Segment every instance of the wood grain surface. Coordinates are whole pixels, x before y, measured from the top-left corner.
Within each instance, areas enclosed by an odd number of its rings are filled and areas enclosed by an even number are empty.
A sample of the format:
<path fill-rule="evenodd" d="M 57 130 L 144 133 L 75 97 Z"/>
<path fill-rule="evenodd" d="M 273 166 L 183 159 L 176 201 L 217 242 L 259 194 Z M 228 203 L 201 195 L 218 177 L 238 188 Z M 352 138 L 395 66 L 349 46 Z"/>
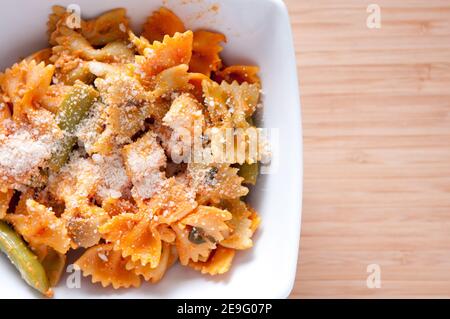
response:
<path fill-rule="evenodd" d="M 355 297 L 450 297 L 450 0 L 286 0 L 292 23 L 297 56 L 303 114 L 305 175 L 304 184 L 304 201 L 300 255 L 296 282 L 291 298 L 332 297 L 350 298 Z M 373 2 L 381 7 L 381 29 L 369 29 L 366 24 L 367 15 L 366 8 Z M 379 264 L 381 271 L 381 288 L 369 289 L 366 284 L 368 264 Z"/>

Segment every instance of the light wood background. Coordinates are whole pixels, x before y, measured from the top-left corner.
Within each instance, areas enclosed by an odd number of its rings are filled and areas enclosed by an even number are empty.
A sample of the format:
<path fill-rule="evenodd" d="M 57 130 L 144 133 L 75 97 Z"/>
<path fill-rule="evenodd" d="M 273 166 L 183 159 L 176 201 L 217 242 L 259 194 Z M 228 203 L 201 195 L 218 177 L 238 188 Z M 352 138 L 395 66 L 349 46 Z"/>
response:
<path fill-rule="evenodd" d="M 304 182 L 304 201 L 300 257 L 296 282 L 291 298 L 326 297 L 450 297 L 450 0 L 285 0 L 290 12 L 297 56 L 303 114 L 305 175 Z M 369 29 L 366 24 L 367 15 L 366 8 L 372 2 L 381 7 L 381 29 Z M 381 268 L 381 289 L 368 289 L 366 285 L 368 264 L 378 264 Z"/>

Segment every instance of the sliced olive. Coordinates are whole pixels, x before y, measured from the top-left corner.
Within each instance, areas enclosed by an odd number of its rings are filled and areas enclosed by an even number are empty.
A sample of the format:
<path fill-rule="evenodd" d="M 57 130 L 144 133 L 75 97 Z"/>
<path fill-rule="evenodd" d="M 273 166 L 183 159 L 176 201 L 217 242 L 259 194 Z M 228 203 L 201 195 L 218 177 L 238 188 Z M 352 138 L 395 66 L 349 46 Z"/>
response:
<path fill-rule="evenodd" d="M 199 228 L 193 227 L 189 234 L 188 238 L 189 240 L 190 241 L 195 244 L 201 244 L 206 242 L 206 241 L 203 237 Z"/>

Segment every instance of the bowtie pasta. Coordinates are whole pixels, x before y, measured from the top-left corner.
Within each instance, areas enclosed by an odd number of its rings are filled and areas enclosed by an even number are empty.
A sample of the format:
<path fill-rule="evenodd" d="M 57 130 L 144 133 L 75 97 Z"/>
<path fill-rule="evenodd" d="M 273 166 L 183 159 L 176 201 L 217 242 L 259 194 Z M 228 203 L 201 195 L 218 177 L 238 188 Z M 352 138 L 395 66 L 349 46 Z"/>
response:
<path fill-rule="evenodd" d="M 143 281 L 155 283 L 161 280 L 169 268 L 177 262 L 202 274 L 219 275 L 229 270 L 236 252 L 253 247 L 252 237 L 260 224 L 260 216 L 245 200 L 250 184 L 255 184 L 263 150 L 258 148 L 253 157 L 248 150 L 252 129 L 256 130 L 251 117 L 259 106 L 261 85 L 256 66 L 238 65 L 226 66 L 219 55 L 227 38 L 222 34 L 204 30 L 189 30 L 170 9 L 162 8 L 148 16 L 141 35 L 133 34 L 125 9 L 115 9 L 90 20 L 83 20 L 75 27 L 69 23 L 71 13 L 61 6 L 54 6 L 48 22 L 49 47 L 34 53 L 0 74 L 0 247 L 14 263 L 27 283 L 50 297 L 66 265 L 66 256 L 72 250 L 82 250 L 81 256 L 75 263 L 85 276 L 105 287 L 121 288 L 138 287 Z M 231 140 L 244 147 L 240 155 L 238 151 L 224 157 L 213 156 L 206 160 L 200 155 L 224 148 L 224 136 L 231 131 Z M 201 151 L 192 149 L 192 143 L 200 143 Z M 184 160 L 175 160 L 175 154 Z"/>

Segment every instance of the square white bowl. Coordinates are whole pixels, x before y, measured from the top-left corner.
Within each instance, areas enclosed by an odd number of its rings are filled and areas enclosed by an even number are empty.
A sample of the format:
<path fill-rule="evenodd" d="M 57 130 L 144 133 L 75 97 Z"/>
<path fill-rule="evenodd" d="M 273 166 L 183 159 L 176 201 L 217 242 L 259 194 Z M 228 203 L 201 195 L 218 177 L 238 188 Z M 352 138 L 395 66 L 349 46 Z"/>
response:
<path fill-rule="evenodd" d="M 261 176 L 256 187 L 251 188 L 249 200 L 262 217 L 262 223 L 254 238 L 254 248 L 238 252 L 230 272 L 221 276 L 211 277 L 202 275 L 191 269 L 177 265 L 168 271 L 164 279 L 156 285 L 144 284 L 139 288 L 115 290 L 90 283 L 90 278 L 82 278 L 80 288 L 67 288 L 67 273 L 55 289 L 55 298 L 284 298 L 288 296 L 295 280 L 300 235 L 303 173 L 301 115 L 295 57 L 288 12 L 282 0 L 125 0 L 120 1 L 108 0 L 97 1 L 87 0 L 55 0 L 50 1 L 16 0 L 3 2 L 0 17 L 0 38 L 3 46 L 0 55 L 0 69 L 4 70 L 22 57 L 47 46 L 46 23 L 51 6 L 56 4 L 67 6 L 73 3 L 79 5 L 83 18 L 90 18 L 107 10 L 118 7 L 126 7 L 133 27 L 138 31 L 146 17 L 160 6 L 165 5 L 179 15 L 190 29 L 204 28 L 224 33 L 228 39 L 223 55 L 226 64 L 254 64 L 260 66 L 262 79 L 264 108 L 259 113 L 258 127 L 278 129 L 279 137 L 274 148 L 273 162 L 277 163 L 273 173 Z M 24 283 L 17 272 L 4 255 L 0 255 L 0 271 L 2 278 L 0 289 L 0 298 L 34 298 L 41 297 Z"/>

